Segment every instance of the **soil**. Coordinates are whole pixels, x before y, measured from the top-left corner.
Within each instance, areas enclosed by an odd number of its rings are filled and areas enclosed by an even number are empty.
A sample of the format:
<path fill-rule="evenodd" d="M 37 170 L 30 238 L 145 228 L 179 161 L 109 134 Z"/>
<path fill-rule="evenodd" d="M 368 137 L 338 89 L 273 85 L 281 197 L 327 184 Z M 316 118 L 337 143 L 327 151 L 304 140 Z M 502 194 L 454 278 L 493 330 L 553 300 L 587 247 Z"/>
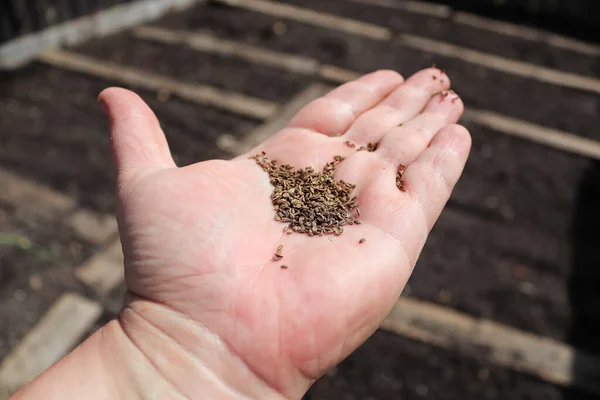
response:
<path fill-rule="evenodd" d="M 33 326 L 52 304 L 65 292 L 84 293 L 84 289 L 73 275 L 73 267 L 91 256 L 99 248 L 78 237 L 59 219 L 41 219 L 17 211 L 6 205 L 0 205 L 0 234 L 27 238 L 37 247 L 26 249 L 16 246 L 0 246 L 0 320 L 0 360 L 4 357 Z M 38 246 L 43 252 L 35 251 Z"/>
<path fill-rule="evenodd" d="M 304 400 L 401 400 L 461 400 L 465 399 L 490 400 L 498 399 L 525 400 L 556 400 L 560 399 L 579 400 L 590 400 L 594 397 L 578 391 L 566 390 L 539 382 L 534 378 L 489 365 L 479 360 L 432 347 L 379 330 L 361 347 L 341 364 L 315 383 Z"/>
<path fill-rule="evenodd" d="M 114 212 L 114 177 L 109 145 L 108 125 L 97 105 L 96 98 L 100 91 L 116 84 L 40 65 L 31 65 L 7 77 L 6 84 L 0 87 L 0 131 L 5 132 L 0 138 L 0 165 L 77 198 L 82 206 L 101 212 Z M 159 100 L 157 94 L 131 88 L 136 90 L 156 113 L 166 133 L 176 161 L 180 166 L 212 158 L 229 158 L 227 154 L 217 148 L 216 141 L 221 134 L 229 134 L 238 137 L 247 133 L 257 126 L 257 122 L 210 108 L 188 103 L 173 97 L 164 102 Z"/>
<path fill-rule="evenodd" d="M 459 93 L 468 108 L 491 110 L 509 116 L 583 136 L 597 138 L 598 134 L 594 128 L 600 111 L 600 96 L 593 93 L 548 84 L 503 73 L 447 57 L 437 56 L 403 47 L 393 43 L 382 42 L 286 20 L 287 33 L 279 36 L 274 33 L 273 25 L 278 19 L 240 9 L 217 5 L 211 7 L 197 8 L 183 15 L 172 16 L 157 24 L 175 29 L 198 30 L 210 30 L 224 37 L 266 47 L 274 50 L 311 57 L 325 63 L 362 72 L 369 72 L 382 68 L 392 68 L 407 77 L 418 70 L 436 64 L 447 71 L 452 81 L 453 88 Z M 365 10 L 360 15 L 362 20 L 369 21 L 373 12 Z M 445 42 L 454 43 L 455 34 L 444 36 Z M 495 47 L 489 46 L 488 53 L 495 53 Z M 509 46 L 512 41 L 506 40 L 505 47 Z M 594 77 L 594 70 L 589 74 Z"/>
<path fill-rule="evenodd" d="M 474 124 L 466 124 L 473 134 L 473 148 L 468 164 L 448 206 L 433 231 L 404 294 L 576 345 L 580 348 L 600 353 L 600 331 L 598 254 L 600 214 L 600 163 L 494 132 Z M 385 43 L 286 21 L 287 33 L 277 36 L 272 28 L 277 19 L 255 13 L 211 4 L 165 18 L 155 25 L 180 29 L 213 31 L 223 37 L 314 58 L 322 62 L 365 72 L 380 68 L 394 68 L 406 76 L 435 62 L 449 71 L 454 86 L 469 107 L 486 109 L 585 137 L 600 139 L 596 128 L 600 97 L 589 92 L 561 88 Z M 114 211 L 114 182 L 106 122 L 98 109 L 95 96 L 113 83 L 35 63 L 16 72 L 0 74 L 0 166 L 76 198 L 80 205 L 101 213 Z M 380 331 L 332 372 L 318 381 L 307 398 L 327 399 L 588 399 L 584 394 L 567 391 L 525 375 L 485 364 L 484 360 L 446 351 Z M 73 268 L 97 249 L 56 221 L 40 221 L 0 203 L 0 232 L 20 233 L 60 254 L 60 264 L 52 264 L 18 248 L 0 246 L 0 359 L 29 330 L 47 308 L 64 291 L 86 292 L 72 276 Z M 190 82 L 207 84 L 284 103 L 308 83 L 306 78 L 217 56 L 201 55 L 183 46 L 167 46 L 136 39 L 126 33 L 86 44 L 74 50 L 87 55 Z M 395 31 L 421 35 L 490 53 L 589 76 L 599 76 L 598 59 L 517 39 L 501 37 L 446 21 L 405 13 L 331 1 L 291 0 L 289 2 L 391 27 Z M 215 144 L 220 134 L 242 137 L 261 123 L 173 97 L 165 99 L 152 92 L 134 88 L 157 113 L 179 166 L 212 158 L 231 158 Z M 92 332 L 117 313 L 124 290 L 122 285 L 105 298 L 106 312 Z M 32 275 L 43 281 L 42 288 L 31 283 Z"/>
<path fill-rule="evenodd" d="M 598 3 L 593 0 L 586 0 L 567 3 L 536 3 L 532 1 L 513 0 L 505 1 L 501 4 L 492 0 L 477 1 L 465 0 L 433 0 L 432 2 L 451 6 L 457 11 L 465 11 L 525 26 L 530 26 L 538 29 L 547 30 L 589 42 L 600 43 L 600 32 L 593 29 L 598 23 L 598 11 L 594 11 L 589 7 L 599 7 Z"/>
<path fill-rule="evenodd" d="M 543 45 L 538 42 L 511 36 L 507 41 L 505 36 L 488 31 L 456 23 L 450 18 L 445 19 L 412 13 L 397 9 L 392 9 L 385 7 L 371 7 L 365 4 L 335 0 L 284 0 L 284 2 L 324 12 L 388 27 L 397 34 L 407 33 L 441 41 L 483 52 L 503 57 L 546 67 L 593 77 L 600 75 L 600 59 L 588 56 L 572 50 Z"/>
<path fill-rule="evenodd" d="M 306 77 L 291 74 L 278 70 L 250 64 L 236 59 L 202 53 L 191 49 L 185 45 L 167 45 L 135 38 L 132 34 L 125 33 L 106 39 L 93 41 L 77 49 L 77 51 L 98 59 L 108 60 L 144 71 L 175 77 L 182 81 L 198 83 L 209 83 L 214 86 L 273 101 L 284 102 L 304 88 L 308 81 Z"/>

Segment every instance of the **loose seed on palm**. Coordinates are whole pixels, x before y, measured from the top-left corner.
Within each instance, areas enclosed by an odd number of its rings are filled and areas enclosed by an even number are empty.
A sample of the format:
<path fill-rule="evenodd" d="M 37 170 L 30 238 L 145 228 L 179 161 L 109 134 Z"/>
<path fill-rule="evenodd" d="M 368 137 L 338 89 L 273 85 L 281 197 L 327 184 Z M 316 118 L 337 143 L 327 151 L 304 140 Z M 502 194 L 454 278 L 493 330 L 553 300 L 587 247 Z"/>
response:
<path fill-rule="evenodd" d="M 268 173 L 271 183 L 274 187 L 271 199 L 275 212 L 275 220 L 289 224 L 284 231 L 288 233 L 293 232 L 306 234 L 310 236 L 332 235 L 342 235 L 344 226 L 358 223 L 350 213 L 358 207 L 356 196 L 349 197 L 356 185 L 334 179 L 334 172 L 338 164 L 345 159 L 338 155 L 324 167 L 323 172 L 317 172 L 311 167 L 296 170 L 288 164 L 278 165 L 276 161 L 269 160 L 264 153 L 252 157 L 263 170 Z"/>

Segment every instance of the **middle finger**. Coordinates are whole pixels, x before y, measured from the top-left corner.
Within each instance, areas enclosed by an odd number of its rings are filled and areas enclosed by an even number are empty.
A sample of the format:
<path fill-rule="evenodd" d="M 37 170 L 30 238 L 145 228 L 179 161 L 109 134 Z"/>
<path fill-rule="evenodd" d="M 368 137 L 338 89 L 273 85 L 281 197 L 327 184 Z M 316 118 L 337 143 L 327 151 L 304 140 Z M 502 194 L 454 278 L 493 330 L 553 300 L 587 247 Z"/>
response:
<path fill-rule="evenodd" d="M 450 80 L 444 72 L 435 68 L 429 68 L 418 72 L 412 76 L 379 104 L 359 117 L 349 128 L 344 135 L 345 139 L 360 145 L 379 142 L 386 133 L 395 127 L 410 120 L 420 113 L 434 94 L 450 88 Z"/>

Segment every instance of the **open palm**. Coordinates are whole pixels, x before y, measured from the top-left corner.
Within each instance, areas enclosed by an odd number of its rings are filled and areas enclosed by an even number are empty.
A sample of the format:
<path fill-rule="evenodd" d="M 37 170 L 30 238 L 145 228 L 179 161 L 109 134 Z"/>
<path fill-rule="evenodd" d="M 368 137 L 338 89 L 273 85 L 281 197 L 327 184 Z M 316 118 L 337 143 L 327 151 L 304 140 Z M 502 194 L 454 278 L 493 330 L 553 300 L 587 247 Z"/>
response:
<path fill-rule="evenodd" d="M 305 107 L 282 131 L 249 153 L 230 161 L 212 160 L 180 168 L 175 166 L 165 138 L 152 111 L 135 94 L 121 89 L 107 89 L 99 98 L 111 121 L 113 147 L 118 174 L 119 223 L 126 263 L 126 282 L 130 293 L 165 306 L 203 325 L 248 366 L 249 370 L 276 391 L 288 397 L 299 397 L 311 382 L 354 350 L 374 332 L 402 291 L 428 235 L 462 171 L 471 144 L 468 132 L 456 124 L 464 107 L 456 94 L 444 92 L 451 85 L 447 76 L 437 69 L 422 70 L 406 81 L 393 71 L 378 71 L 341 86 Z M 337 154 L 347 158 L 336 168 L 335 177 L 355 184 L 362 224 L 346 227 L 342 236 L 285 235 L 283 223 L 275 221 L 270 196 L 273 189 L 265 172 L 249 157 L 264 150 L 269 158 L 301 168 L 311 166 L 320 171 Z M 406 165 L 404 193 L 396 188 L 396 173 L 400 164 Z M 358 146 L 379 142 L 376 152 L 358 151 L 344 143 L 349 140 Z M 276 262 L 272 257 L 278 246 L 283 245 L 283 260 Z"/>

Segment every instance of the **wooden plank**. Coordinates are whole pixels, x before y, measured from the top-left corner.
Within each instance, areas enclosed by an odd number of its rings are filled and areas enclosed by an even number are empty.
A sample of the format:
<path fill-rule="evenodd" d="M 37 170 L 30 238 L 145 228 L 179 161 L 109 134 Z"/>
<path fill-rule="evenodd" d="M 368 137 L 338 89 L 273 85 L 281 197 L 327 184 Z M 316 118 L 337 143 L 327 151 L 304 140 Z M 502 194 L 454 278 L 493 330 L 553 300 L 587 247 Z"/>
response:
<path fill-rule="evenodd" d="M 17 213 L 23 212 L 46 219 L 53 219 L 66 218 L 66 222 L 75 232 L 78 236 L 93 243 L 102 244 L 109 238 L 117 233 L 117 224 L 114 215 L 97 214 L 89 210 L 77 209 L 77 202 L 71 197 L 45 186 L 0 168 L 0 201 L 5 203 L 16 209 Z"/>
<path fill-rule="evenodd" d="M 220 3 L 257 12 L 279 18 L 291 19 L 306 24 L 338 31 L 354 35 L 366 37 L 376 40 L 385 41 L 391 39 L 392 35 L 391 31 L 384 27 L 351 19 L 323 13 L 291 5 L 265 0 L 214 0 Z"/>
<path fill-rule="evenodd" d="M 75 200 L 66 195 L 56 191 L 50 188 L 14 174 L 6 170 L 0 168 L 0 201 L 7 203 L 19 210 L 23 210 L 33 214 L 47 218 L 55 217 L 58 215 L 63 215 L 74 209 L 76 205 Z"/>
<path fill-rule="evenodd" d="M 344 83 L 348 81 L 354 80 L 359 78 L 362 74 L 354 71 L 330 65 L 324 65 L 319 68 L 319 74 L 322 79 L 335 83 L 339 84 Z"/>
<path fill-rule="evenodd" d="M 532 375 L 558 385 L 576 387 L 600 395 L 600 357 L 580 352 L 563 343 L 517 330 L 485 319 L 476 319 L 447 308 L 403 297 L 399 300 L 381 326 L 384 330 L 428 344 L 465 353 L 494 364 Z M 577 375 L 574 374 L 574 360 L 577 360 Z"/>
<path fill-rule="evenodd" d="M 482 66 L 505 73 L 514 75 L 558 86 L 600 94 L 600 79 L 593 78 L 560 71 L 533 64 L 512 60 L 486 53 L 481 52 L 435 40 L 429 39 L 414 35 L 404 34 L 398 37 L 398 41 L 403 46 L 438 55 L 457 59 L 461 61 Z"/>
<path fill-rule="evenodd" d="M 117 221 L 114 215 L 110 214 L 99 214 L 89 211 L 90 210 L 79 209 L 72 214 L 68 219 L 67 222 L 80 237 L 92 243 L 103 244 L 118 233 L 118 228 Z"/>
<path fill-rule="evenodd" d="M 102 251 L 96 254 L 81 266 L 77 267 L 75 273 L 78 279 L 95 290 L 97 294 L 105 295 L 117 287 L 124 280 L 124 259 L 120 240 L 116 240 Z"/>
<path fill-rule="evenodd" d="M 153 40 L 161 43 L 170 44 L 174 43 L 187 45 L 197 51 L 239 58 L 251 63 L 279 69 L 292 73 L 296 73 L 304 75 L 317 75 L 323 79 L 337 83 L 342 83 L 359 77 L 360 73 L 330 65 L 319 65 L 318 61 L 310 58 L 265 49 L 261 47 L 241 43 L 216 37 L 212 35 L 195 33 L 188 31 L 178 31 L 154 27 L 140 27 L 134 31 L 134 36 L 147 40 Z"/>
<path fill-rule="evenodd" d="M 307 104 L 325 94 L 330 88 L 320 84 L 312 84 L 297 95 L 284 106 L 283 106 L 271 117 L 263 124 L 258 127 L 252 132 L 239 141 L 232 141 L 229 137 L 226 145 L 221 137 L 219 145 L 225 150 L 237 155 L 241 155 L 247 153 L 255 147 L 268 139 L 280 130 L 284 128 L 287 124 L 294 116 L 298 112 Z"/>
<path fill-rule="evenodd" d="M 525 139 L 557 149 L 595 159 L 600 161 L 600 142 L 595 140 L 581 137 L 570 133 L 533 124 L 528 122 L 498 114 L 491 111 L 467 109 L 464 114 L 463 118 L 501 133 Z"/>
<path fill-rule="evenodd" d="M 40 61 L 52 66 L 94 76 L 100 78 L 146 89 L 160 91 L 167 91 L 187 100 L 215 107 L 251 118 L 262 120 L 267 118 L 276 110 L 277 104 L 273 102 L 228 91 L 206 85 L 186 83 L 169 77 L 156 74 L 143 72 L 136 69 L 115 64 L 65 51 L 53 51 L 42 53 L 39 57 Z"/>
<path fill-rule="evenodd" d="M 204 52 L 237 58 L 252 63 L 262 65 L 273 68 L 281 69 L 289 72 L 304 75 L 313 75 L 317 71 L 318 63 L 312 59 L 296 55 L 286 54 L 282 57 L 280 53 L 264 49 L 259 47 L 219 38 L 212 35 L 182 31 L 173 31 L 156 27 L 140 27 L 134 31 L 134 35 L 139 38 L 158 42 L 166 44 L 184 44 L 195 50 Z"/>
<path fill-rule="evenodd" d="M 27 334 L 17 346 L 0 364 L 0 399 L 6 399 L 10 394 L 29 382 L 62 358 L 78 344 L 82 336 L 86 334 L 101 315 L 102 309 L 100 304 L 75 294 L 65 294 L 56 301 L 42 318 Z"/>
<path fill-rule="evenodd" d="M 600 46 L 544 31 L 507 22 L 495 20 L 463 12 L 456 12 L 452 14 L 452 19 L 455 23 L 473 27 L 478 29 L 485 30 L 503 35 L 531 41 L 543 43 L 558 48 L 576 52 L 595 57 L 600 56 Z"/>
<path fill-rule="evenodd" d="M 144 22 L 154 20 L 170 12 L 183 10 L 206 0 L 145 0 L 117 5 L 89 16 L 78 18 L 47 29 L 43 31 L 22 36 L 0 46 L 0 68 L 14 68 L 20 66 L 29 61 L 42 51 L 61 47 L 65 45 L 73 46 L 84 42 L 92 38 L 107 36 Z"/>

